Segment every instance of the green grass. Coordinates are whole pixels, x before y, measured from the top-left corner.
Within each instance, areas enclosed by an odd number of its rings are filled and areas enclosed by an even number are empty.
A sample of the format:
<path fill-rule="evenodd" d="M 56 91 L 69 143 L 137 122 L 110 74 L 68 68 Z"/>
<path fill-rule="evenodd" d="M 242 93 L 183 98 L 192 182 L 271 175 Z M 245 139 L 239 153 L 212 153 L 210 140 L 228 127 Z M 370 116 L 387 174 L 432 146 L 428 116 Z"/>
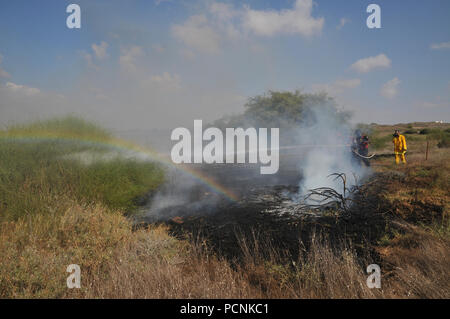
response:
<path fill-rule="evenodd" d="M 96 124 L 74 116 L 67 116 L 60 118 L 56 118 L 43 121 L 38 121 L 31 123 L 14 125 L 1 132 L 1 134 L 12 135 L 26 135 L 30 136 L 37 135 L 43 135 L 47 134 L 53 136 L 76 138 L 103 140 L 110 140 L 112 137 L 109 131 L 100 127 Z"/>
<path fill-rule="evenodd" d="M 129 212 L 136 208 L 135 199 L 160 186 L 163 180 L 163 171 L 160 166 L 154 163 L 121 158 L 117 156 L 108 160 L 100 160 L 87 164 L 69 156 L 83 152 L 97 154 L 106 153 L 112 150 L 107 143 L 113 139 L 108 132 L 89 122 L 73 117 L 68 117 L 13 127 L 0 132 L 0 220 L 13 220 L 26 215 L 51 213 L 57 199 L 64 196 L 86 204 L 97 203 L 103 204 L 109 208 Z M 101 145 L 91 141 L 102 141 Z"/>
<path fill-rule="evenodd" d="M 393 136 L 392 133 L 385 134 L 375 133 L 373 137 L 371 139 L 371 147 L 376 150 L 381 150 L 387 147 L 391 147 L 392 145 L 392 140 Z M 429 135 L 411 133 L 412 131 L 410 133 L 404 132 L 405 135 L 406 133 L 406 142 L 415 142 L 424 141 L 428 139 L 433 139 L 435 140 L 439 138 L 435 135 L 437 133 L 435 132 L 429 133 Z"/>
<path fill-rule="evenodd" d="M 445 135 L 442 139 L 441 139 L 437 145 L 440 148 L 450 148 L 450 134 Z"/>
<path fill-rule="evenodd" d="M 384 136 L 374 136 L 371 140 L 371 147 L 376 150 L 382 149 L 389 145 L 387 144 L 392 142 L 392 134 Z"/>
<path fill-rule="evenodd" d="M 406 137 L 406 141 L 408 144 L 408 141 L 424 141 L 426 140 L 426 136 L 421 135 L 417 134 L 413 135 L 407 135 Z"/>
<path fill-rule="evenodd" d="M 446 148 L 450 147 L 450 133 L 449 129 L 445 129 L 445 130 L 437 128 L 433 128 L 435 129 L 424 129 L 419 133 L 426 136 L 426 140 L 433 141 L 438 141 L 437 147 L 441 148 Z"/>

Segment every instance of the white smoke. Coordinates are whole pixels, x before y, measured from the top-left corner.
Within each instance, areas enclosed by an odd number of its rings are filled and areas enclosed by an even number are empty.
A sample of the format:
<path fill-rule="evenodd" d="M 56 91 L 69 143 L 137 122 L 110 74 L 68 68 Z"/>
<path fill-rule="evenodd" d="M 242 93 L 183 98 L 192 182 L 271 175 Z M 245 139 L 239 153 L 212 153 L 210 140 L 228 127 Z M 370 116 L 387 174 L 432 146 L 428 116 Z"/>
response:
<path fill-rule="evenodd" d="M 334 109 L 326 106 L 318 106 L 311 108 L 310 114 L 304 119 L 304 125 L 298 131 L 298 144 L 304 146 L 303 158 L 299 162 L 299 167 L 302 177 L 300 181 L 300 196 L 306 196 L 311 189 L 323 187 L 328 187 L 333 189 L 342 194 L 343 192 L 343 184 L 340 179 L 336 179 L 330 175 L 336 173 L 344 173 L 347 178 L 347 187 L 351 187 L 366 177 L 370 173 L 370 169 L 360 164 L 351 151 L 352 133 L 352 128 L 338 117 Z"/>

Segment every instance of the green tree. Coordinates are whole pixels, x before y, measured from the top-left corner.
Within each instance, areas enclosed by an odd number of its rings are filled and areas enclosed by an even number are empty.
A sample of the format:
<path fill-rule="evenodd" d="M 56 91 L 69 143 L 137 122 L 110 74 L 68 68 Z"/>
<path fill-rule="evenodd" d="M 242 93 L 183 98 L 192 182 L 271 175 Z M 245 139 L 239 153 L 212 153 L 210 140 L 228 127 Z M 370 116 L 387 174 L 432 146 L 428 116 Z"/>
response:
<path fill-rule="evenodd" d="M 224 117 L 216 121 L 213 125 L 221 128 L 228 127 L 267 127 L 292 128 L 302 126 L 314 125 L 316 111 L 325 112 L 334 117 L 340 122 L 346 122 L 351 114 L 345 112 L 339 111 L 334 100 L 325 93 L 312 94 L 306 93 L 297 90 L 293 92 L 287 91 L 269 91 L 262 95 L 258 95 L 249 99 L 245 106 L 246 111 L 242 114 Z"/>

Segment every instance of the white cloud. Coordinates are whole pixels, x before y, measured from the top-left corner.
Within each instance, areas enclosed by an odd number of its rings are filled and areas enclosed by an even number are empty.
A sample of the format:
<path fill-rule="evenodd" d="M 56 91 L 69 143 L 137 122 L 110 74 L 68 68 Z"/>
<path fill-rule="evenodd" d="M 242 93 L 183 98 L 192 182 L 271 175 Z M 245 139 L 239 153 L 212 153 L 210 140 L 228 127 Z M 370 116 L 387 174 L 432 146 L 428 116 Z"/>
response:
<path fill-rule="evenodd" d="M 380 94 L 384 97 L 390 99 L 394 98 L 397 95 L 398 91 L 398 85 L 402 82 L 396 77 L 391 80 L 385 83 L 382 87 L 380 91 Z"/>
<path fill-rule="evenodd" d="M 81 56 L 85 61 L 90 68 L 98 69 L 98 67 L 94 64 L 93 59 L 91 54 L 86 52 L 87 51 L 79 51 L 79 53 Z"/>
<path fill-rule="evenodd" d="M 128 72 L 136 72 L 137 70 L 136 63 L 138 58 L 144 55 L 144 53 L 143 49 L 139 46 L 131 46 L 133 47 L 123 50 L 122 54 L 119 58 L 119 63 L 124 70 Z"/>
<path fill-rule="evenodd" d="M 212 54 L 217 54 L 220 50 L 220 37 L 208 23 L 207 18 L 203 15 L 193 15 L 182 25 L 173 25 L 171 31 L 172 35 L 179 41 L 183 43 L 188 47 L 194 50 L 205 53 Z"/>
<path fill-rule="evenodd" d="M 265 36 L 272 36 L 278 34 L 298 34 L 308 37 L 320 33 L 324 24 L 324 18 L 315 18 L 311 16 L 313 5 L 313 0 L 297 0 L 294 5 L 293 9 L 285 9 L 280 11 L 270 10 L 265 11 L 261 10 L 253 10 L 247 7 L 243 20 L 244 26 L 258 35 Z"/>
<path fill-rule="evenodd" d="M 351 68 L 355 70 L 360 73 L 365 73 L 369 72 L 374 69 L 379 68 L 389 68 L 391 65 L 391 60 L 384 54 L 379 54 L 379 55 L 358 60 L 358 61 L 351 65 Z"/>
<path fill-rule="evenodd" d="M 238 28 L 237 23 L 237 18 L 242 18 L 243 12 L 242 10 L 236 10 L 232 5 L 224 3 L 218 2 L 213 2 L 209 4 L 208 10 L 212 17 L 210 21 L 214 22 L 214 26 L 218 32 L 223 34 L 230 39 L 236 39 L 241 36 L 241 32 Z"/>
<path fill-rule="evenodd" d="M 94 43 L 91 46 L 93 53 L 88 53 L 87 51 L 83 50 L 79 51 L 80 56 L 84 59 L 87 64 L 89 68 L 94 68 L 92 69 L 98 70 L 99 68 L 94 62 L 94 56 L 99 60 L 106 58 L 108 56 L 106 50 L 107 52 L 108 44 L 103 41 L 98 45 Z"/>
<path fill-rule="evenodd" d="M 444 42 L 440 43 L 435 43 L 430 46 L 431 49 L 433 50 L 446 49 L 450 49 L 450 42 Z"/>
<path fill-rule="evenodd" d="M 108 43 L 107 43 L 103 41 L 99 44 L 101 45 L 93 44 L 92 43 L 92 48 L 95 54 L 96 58 L 101 59 L 105 59 L 103 58 L 107 57 L 107 53 Z"/>
<path fill-rule="evenodd" d="M 228 4 L 219 2 L 212 2 L 209 6 L 209 12 L 215 16 L 220 20 L 224 21 L 228 21 L 238 15 L 240 13 L 236 10 L 234 10 L 232 6 Z"/>
<path fill-rule="evenodd" d="M 173 89 L 177 89 L 181 87 L 180 79 L 179 75 L 176 74 L 172 75 L 167 72 L 165 72 L 161 75 L 154 75 L 149 78 L 152 83 L 164 86 L 166 88 Z"/>
<path fill-rule="evenodd" d="M 299 34 L 303 36 L 310 36 L 321 33 L 324 23 L 324 18 L 315 18 L 311 15 L 314 4 L 312 0 L 296 0 L 293 9 L 275 10 L 254 10 L 247 6 L 239 9 L 230 4 L 221 2 L 211 1 L 207 3 L 206 11 L 204 13 L 191 16 L 183 23 L 173 25 L 171 29 L 172 36 L 180 42 L 184 44 L 184 50 L 181 51 L 183 56 L 190 58 L 196 53 L 217 54 L 228 41 L 249 40 L 246 36 L 250 33 L 261 36 L 273 36 L 279 34 Z"/>
<path fill-rule="evenodd" d="M 339 30 L 343 28 L 344 26 L 350 22 L 350 20 L 346 18 L 341 18 L 340 21 L 339 25 L 336 28 Z"/>
<path fill-rule="evenodd" d="M 333 96 L 342 92 L 349 89 L 353 89 L 361 85 L 361 81 L 362 80 L 354 78 L 356 79 L 341 79 L 337 80 L 331 84 L 316 84 L 312 85 L 312 90 L 316 92 L 324 91 Z"/>
<path fill-rule="evenodd" d="M 40 90 L 36 88 L 26 86 L 17 84 L 11 82 L 7 82 L 5 86 L 6 88 L 12 92 L 13 92 L 26 95 L 27 96 L 34 95 L 40 93 Z"/>

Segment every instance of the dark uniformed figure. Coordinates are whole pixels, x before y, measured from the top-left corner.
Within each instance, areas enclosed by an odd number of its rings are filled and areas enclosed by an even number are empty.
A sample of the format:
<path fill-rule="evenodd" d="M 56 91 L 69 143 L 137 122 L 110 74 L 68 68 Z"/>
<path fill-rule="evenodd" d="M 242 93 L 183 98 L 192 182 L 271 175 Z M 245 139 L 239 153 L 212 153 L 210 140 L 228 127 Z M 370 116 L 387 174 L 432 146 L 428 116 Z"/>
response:
<path fill-rule="evenodd" d="M 364 134 L 362 134 L 360 130 L 356 130 L 353 137 L 352 146 L 352 150 L 355 161 L 361 165 L 361 163 L 363 163 L 368 167 L 370 166 L 370 162 L 368 158 L 369 148 L 369 144 L 370 144 L 368 136 Z"/>

